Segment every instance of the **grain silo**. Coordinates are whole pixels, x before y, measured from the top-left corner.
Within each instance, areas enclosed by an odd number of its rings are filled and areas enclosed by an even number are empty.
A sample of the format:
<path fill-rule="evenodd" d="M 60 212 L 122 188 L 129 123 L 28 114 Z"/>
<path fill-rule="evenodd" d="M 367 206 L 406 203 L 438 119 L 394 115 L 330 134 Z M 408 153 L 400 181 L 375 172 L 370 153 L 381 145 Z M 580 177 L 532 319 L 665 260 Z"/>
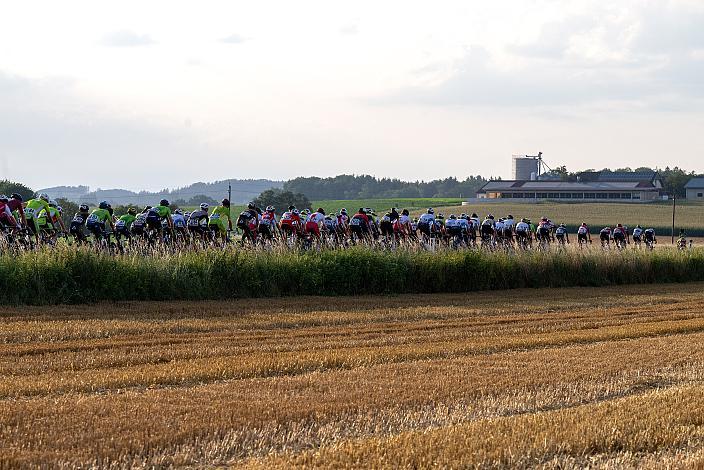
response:
<path fill-rule="evenodd" d="M 521 155 L 513 155 L 512 180 L 521 180 L 526 181 L 531 180 L 531 175 L 540 175 L 540 157 Z"/>

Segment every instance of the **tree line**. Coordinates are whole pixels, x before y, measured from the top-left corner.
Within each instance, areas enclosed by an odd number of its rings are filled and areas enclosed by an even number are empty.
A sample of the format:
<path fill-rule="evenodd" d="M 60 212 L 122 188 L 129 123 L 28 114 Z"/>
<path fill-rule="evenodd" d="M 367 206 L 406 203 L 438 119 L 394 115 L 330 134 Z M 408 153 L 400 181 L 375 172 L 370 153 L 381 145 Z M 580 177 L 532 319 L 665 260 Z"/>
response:
<path fill-rule="evenodd" d="M 368 175 L 341 175 L 333 177 L 324 178 L 316 177 L 299 177 L 285 182 L 283 190 L 293 193 L 302 193 L 311 200 L 390 198 L 421 198 L 444 197 L 472 197 L 488 180 L 481 176 L 470 176 L 461 181 L 454 177 L 429 181 L 421 181 L 409 182 L 398 179 L 378 178 Z"/>

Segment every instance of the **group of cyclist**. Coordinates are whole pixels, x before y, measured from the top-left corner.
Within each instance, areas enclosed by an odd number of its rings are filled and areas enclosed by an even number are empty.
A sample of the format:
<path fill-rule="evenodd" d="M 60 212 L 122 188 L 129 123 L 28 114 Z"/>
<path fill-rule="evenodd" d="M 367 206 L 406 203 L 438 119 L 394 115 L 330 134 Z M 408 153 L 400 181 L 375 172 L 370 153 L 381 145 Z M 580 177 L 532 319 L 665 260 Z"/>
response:
<path fill-rule="evenodd" d="M 141 211 L 130 207 L 125 214 L 117 215 L 109 203 L 104 200 L 93 210 L 83 203 L 66 229 L 62 219 L 63 209 L 44 193 L 24 203 L 19 193 L 8 197 L 0 195 L 0 224 L 5 227 L 25 230 L 36 241 L 55 241 L 58 235 L 68 233 L 77 244 L 96 243 L 109 244 L 114 236 L 114 243 L 120 247 L 132 241 L 153 243 L 176 242 L 182 244 L 226 243 L 235 226 L 241 233 L 241 242 L 256 245 L 282 240 L 292 245 L 297 243 L 339 245 L 379 242 L 392 245 L 402 243 L 443 244 L 454 247 L 515 248 L 530 249 L 535 245 L 542 250 L 553 243 L 563 246 L 571 242 L 566 224 L 556 224 L 544 216 L 535 224 L 528 218 L 516 219 L 511 215 L 497 219 L 491 213 L 481 219 L 476 213 L 444 216 L 430 208 L 417 218 L 411 217 L 409 211 L 393 208 L 380 217 L 370 208 L 362 208 L 351 214 L 344 208 L 335 213 L 327 213 L 322 207 L 314 211 L 289 206 L 279 218 L 273 205 L 262 209 L 251 203 L 238 215 L 234 225 L 229 200 L 224 198 L 219 205 L 211 208 L 208 203 L 203 203 L 194 211 L 172 210 L 168 201 L 164 199 L 155 206 L 147 206 Z M 601 247 L 608 248 L 613 244 L 620 250 L 632 242 L 638 249 L 642 246 L 652 249 L 657 242 L 654 229 L 637 226 L 632 231 L 622 224 L 598 230 Z M 593 241 L 590 226 L 583 222 L 576 230 L 577 243 L 581 248 Z M 682 231 L 680 241 L 686 237 Z"/>

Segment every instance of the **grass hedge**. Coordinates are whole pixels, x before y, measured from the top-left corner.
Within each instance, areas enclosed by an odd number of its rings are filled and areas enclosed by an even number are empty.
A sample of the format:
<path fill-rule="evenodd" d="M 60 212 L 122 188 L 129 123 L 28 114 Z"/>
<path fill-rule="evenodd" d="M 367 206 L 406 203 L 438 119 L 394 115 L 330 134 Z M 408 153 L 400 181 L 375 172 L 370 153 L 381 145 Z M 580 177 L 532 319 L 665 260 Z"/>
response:
<path fill-rule="evenodd" d="M 303 295 L 347 295 L 458 292 L 498 289 L 581 286 L 704 281 L 704 249 L 680 252 L 673 250 L 610 252 L 529 253 L 512 255 L 467 251 L 431 253 L 421 252 L 380 252 L 361 248 L 357 249 L 308 253 L 273 254 L 243 251 L 217 251 L 148 258 L 137 256 L 113 257 L 72 249 L 30 253 L 15 257 L 0 255 L 0 275 L 6 282 L 0 295 L 2 304 L 48 304 L 130 300 L 190 300 Z"/>

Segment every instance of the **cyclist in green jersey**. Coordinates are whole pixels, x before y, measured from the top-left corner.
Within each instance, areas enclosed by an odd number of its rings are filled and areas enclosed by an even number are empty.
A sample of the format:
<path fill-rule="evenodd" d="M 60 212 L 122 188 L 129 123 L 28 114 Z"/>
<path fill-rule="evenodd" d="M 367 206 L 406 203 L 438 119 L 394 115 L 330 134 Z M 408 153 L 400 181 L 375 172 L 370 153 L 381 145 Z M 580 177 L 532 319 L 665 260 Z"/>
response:
<path fill-rule="evenodd" d="M 30 230 L 35 237 L 37 244 L 39 241 L 39 232 L 40 228 L 38 222 L 39 214 L 43 209 L 48 213 L 50 208 L 49 203 L 49 197 L 45 194 L 41 194 L 39 198 L 35 198 L 28 201 L 24 210 L 26 220 L 28 229 Z"/>
<path fill-rule="evenodd" d="M 173 229 L 173 222 L 168 200 L 163 199 L 158 206 L 152 208 L 148 210 L 146 221 L 148 229 L 157 231 L 160 234 L 162 230 L 162 220 L 166 220 L 168 224 L 169 229 Z"/>
<path fill-rule="evenodd" d="M 119 241 L 119 238 L 123 236 L 129 240 L 131 237 L 131 228 L 132 224 L 136 219 L 136 209 L 131 207 L 128 210 L 127 214 L 123 215 L 119 217 L 115 225 L 115 232 Z"/>
<path fill-rule="evenodd" d="M 215 207 L 212 212 L 209 219 L 209 228 L 215 232 L 216 236 L 220 236 L 224 242 L 227 238 L 227 231 L 232 229 L 232 222 L 230 216 L 230 201 L 227 199 L 223 199 L 220 206 Z"/>
<path fill-rule="evenodd" d="M 99 204 L 99 208 L 93 211 L 88 217 L 86 224 L 87 229 L 95 236 L 97 241 L 106 236 L 106 227 L 108 224 L 112 232 L 114 230 L 114 226 L 112 217 L 109 210 L 109 204 L 104 201 Z"/>

